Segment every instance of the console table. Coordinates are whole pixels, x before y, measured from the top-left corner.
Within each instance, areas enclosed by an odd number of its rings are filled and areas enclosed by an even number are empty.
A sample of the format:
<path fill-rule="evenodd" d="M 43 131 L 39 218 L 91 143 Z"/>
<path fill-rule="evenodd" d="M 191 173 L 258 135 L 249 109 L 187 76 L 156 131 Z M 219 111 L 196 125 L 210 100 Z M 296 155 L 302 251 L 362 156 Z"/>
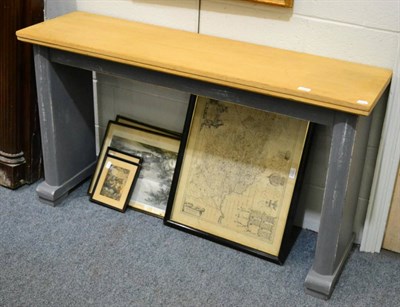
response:
<path fill-rule="evenodd" d="M 73 187 L 92 174 L 96 162 L 92 86 L 92 71 L 133 79 L 212 98 L 237 103 L 271 112 L 284 114 L 327 126 L 332 134 L 320 223 L 314 262 L 305 281 L 306 292 L 318 297 L 329 298 L 352 245 L 354 235 L 352 229 L 364 162 L 371 118 L 374 107 L 383 100 L 382 96 L 391 79 L 391 71 L 379 68 L 193 33 L 80 12 L 69 14 L 17 31 L 18 40 L 33 44 L 37 82 L 45 175 L 45 181 L 38 186 L 37 193 L 42 200 L 54 204 L 63 199 Z"/>

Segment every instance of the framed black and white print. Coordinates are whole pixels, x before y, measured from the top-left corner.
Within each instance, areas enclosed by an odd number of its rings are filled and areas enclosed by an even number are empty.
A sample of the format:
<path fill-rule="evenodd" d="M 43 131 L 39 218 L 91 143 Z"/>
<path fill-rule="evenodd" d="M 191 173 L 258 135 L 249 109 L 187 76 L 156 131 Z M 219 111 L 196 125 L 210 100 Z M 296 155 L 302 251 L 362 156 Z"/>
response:
<path fill-rule="evenodd" d="M 98 163 L 89 188 L 87 192 L 91 195 L 94 189 L 94 185 L 99 175 L 102 162 L 106 155 L 107 148 L 111 147 L 122 152 L 141 158 L 141 168 L 140 175 L 137 181 L 135 189 L 130 197 L 128 205 L 133 208 L 162 218 L 164 216 L 177 157 L 179 149 L 180 140 L 179 139 L 115 122 L 116 121 L 110 121 L 107 128 L 100 153 L 98 159 Z"/>

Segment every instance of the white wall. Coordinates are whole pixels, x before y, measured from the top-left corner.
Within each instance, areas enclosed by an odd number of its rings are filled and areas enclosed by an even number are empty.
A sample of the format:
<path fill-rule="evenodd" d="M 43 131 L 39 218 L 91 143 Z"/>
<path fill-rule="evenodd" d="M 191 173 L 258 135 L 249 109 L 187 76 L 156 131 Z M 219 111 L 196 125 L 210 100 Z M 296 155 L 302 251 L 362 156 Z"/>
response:
<path fill-rule="evenodd" d="M 72 10 L 81 10 L 166 26 L 244 41 L 351 61 L 393 69 L 400 50 L 400 0 L 374 0 L 353 1 L 345 0 L 295 0 L 293 10 L 240 0 L 172 0 L 92 0 L 62 1 L 48 0 L 46 5 L 47 17 L 53 17 Z M 163 126 L 167 128 L 177 130 L 181 129 L 188 94 L 160 88 L 154 88 L 135 82 L 99 75 L 98 80 L 99 124 L 101 128 L 117 114 L 122 114 Z M 300 207 L 296 222 L 303 227 L 318 231 L 327 155 L 328 155 L 329 138 L 325 129 L 317 129 L 315 140 L 302 194 Z M 367 163 L 364 175 L 355 228 L 359 239 L 367 207 L 373 173 L 374 158 L 378 150 L 380 133 L 374 132 L 369 141 Z M 163 101 L 167 102 L 173 112 L 157 112 Z M 393 88 L 390 98 L 398 89 Z M 400 103 L 392 99 L 390 103 Z"/>
<path fill-rule="evenodd" d="M 47 0 L 45 5 L 46 17 L 51 18 L 64 14 L 71 11 L 77 10 L 117 17 L 135 21 L 150 23 L 190 31 L 197 31 L 198 23 L 198 8 L 199 4 L 198 0 Z"/>
<path fill-rule="evenodd" d="M 295 0 L 293 9 L 282 8 L 244 1 L 220 0 L 203 0 L 201 3 L 200 32 L 244 41 L 319 55 L 389 68 L 393 67 L 394 60 L 397 55 L 400 10 L 398 1 L 391 1 L 377 0 L 373 1 L 325 0 Z"/>

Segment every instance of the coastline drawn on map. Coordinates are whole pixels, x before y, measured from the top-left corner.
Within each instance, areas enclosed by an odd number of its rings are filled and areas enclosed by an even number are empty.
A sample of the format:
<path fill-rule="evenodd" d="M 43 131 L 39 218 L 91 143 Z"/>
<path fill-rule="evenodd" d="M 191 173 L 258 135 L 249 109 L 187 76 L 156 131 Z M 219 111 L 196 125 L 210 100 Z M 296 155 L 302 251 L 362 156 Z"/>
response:
<path fill-rule="evenodd" d="M 296 179 L 295 176 L 289 176 L 290 172 L 298 169 L 308 128 L 308 122 L 231 103 L 219 101 L 202 97 L 198 97 L 192 116 L 192 120 L 184 154 L 176 185 L 173 201 L 169 203 L 170 208 L 167 220 L 226 240 L 270 254 L 278 254 L 281 243 Z"/>

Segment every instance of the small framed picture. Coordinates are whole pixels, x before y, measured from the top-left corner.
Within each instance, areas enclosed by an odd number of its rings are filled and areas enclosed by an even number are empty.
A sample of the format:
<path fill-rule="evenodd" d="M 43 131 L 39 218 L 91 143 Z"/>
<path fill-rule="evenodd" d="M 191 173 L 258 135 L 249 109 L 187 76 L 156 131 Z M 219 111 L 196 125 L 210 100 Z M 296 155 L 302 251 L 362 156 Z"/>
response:
<path fill-rule="evenodd" d="M 141 171 L 135 189 L 130 197 L 128 205 L 135 209 L 161 218 L 164 216 L 175 166 L 179 148 L 180 140 L 177 138 L 112 121 L 110 121 L 107 128 L 100 153 L 98 159 L 98 163 L 87 193 L 92 196 L 94 190 L 94 186 L 100 174 L 101 166 L 106 156 L 107 147 L 111 147 L 115 150 L 141 158 Z"/>
<path fill-rule="evenodd" d="M 90 199 L 92 201 L 107 207 L 123 212 L 126 210 L 129 198 L 138 177 L 140 165 L 116 156 L 107 155 L 103 162 L 93 193 Z M 118 156 L 122 156 L 122 154 L 118 152 Z M 130 159 L 129 155 L 127 158 Z"/>

